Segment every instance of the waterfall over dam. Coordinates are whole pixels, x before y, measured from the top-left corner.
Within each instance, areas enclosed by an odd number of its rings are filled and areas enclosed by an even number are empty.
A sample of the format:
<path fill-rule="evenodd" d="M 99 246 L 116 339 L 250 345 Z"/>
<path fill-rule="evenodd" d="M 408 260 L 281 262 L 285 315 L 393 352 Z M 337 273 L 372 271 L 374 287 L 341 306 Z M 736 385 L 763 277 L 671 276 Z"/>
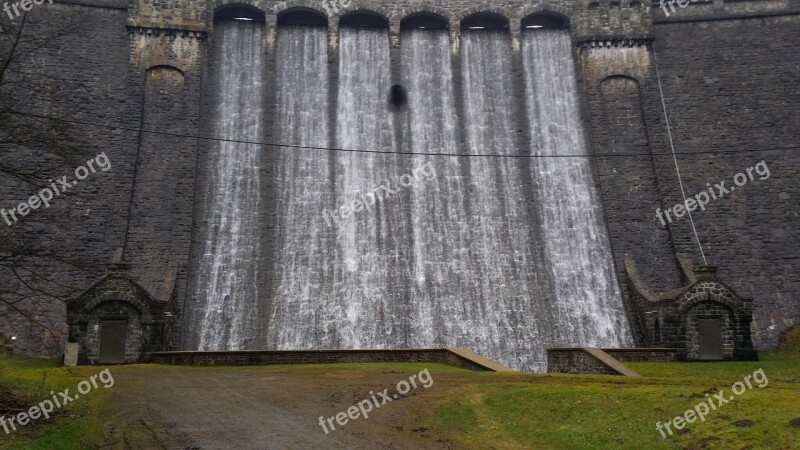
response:
<path fill-rule="evenodd" d="M 226 140 L 213 143 L 209 158 L 210 174 L 207 181 L 204 206 L 206 230 L 201 238 L 202 254 L 195 263 L 197 278 L 193 292 L 196 302 L 186 315 L 193 331 L 191 343 L 199 350 L 236 350 L 256 344 L 259 325 L 257 318 L 258 300 L 262 294 L 258 289 L 260 246 L 259 232 L 263 224 L 259 221 L 261 200 L 259 168 L 262 158 L 262 146 L 232 141 L 261 142 L 264 136 L 263 104 L 263 46 L 262 27 L 252 22 L 222 21 L 217 24 L 214 54 L 220 56 L 214 79 L 219 81 L 214 87 L 217 96 L 212 115 L 215 135 Z"/>
<path fill-rule="evenodd" d="M 219 91 L 208 109 L 218 137 L 287 146 L 218 142 L 209 145 L 207 190 L 197 218 L 205 225 L 192 265 L 191 302 L 185 315 L 183 345 L 186 349 L 323 349 L 464 347 L 518 370 L 545 371 L 547 347 L 580 345 L 622 347 L 633 343 L 614 270 L 611 251 L 588 153 L 569 31 L 558 29 L 525 30 L 515 58 L 507 30 L 462 29 L 456 51 L 446 29 L 403 28 L 398 53 L 393 57 L 388 28 L 341 26 L 335 48 L 326 26 L 278 25 L 274 43 L 274 72 L 266 71 L 265 40 L 259 23 L 233 20 L 216 21 L 209 59 Z M 408 92 L 408 104 L 398 108 L 389 102 L 390 86 L 400 83 Z M 274 77 L 274 102 L 265 101 L 264 77 Z M 268 217 L 263 213 L 266 202 L 274 202 L 276 213 Z M 273 108 L 272 125 L 265 123 L 266 108 Z M 332 151 L 328 148 L 374 152 Z"/>
<path fill-rule="evenodd" d="M 553 276 L 555 297 L 554 313 L 559 319 L 551 334 L 558 345 L 608 347 L 625 347 L 633 344 L 613 266 L 610 244 L 602 217 L 602 207 L 593 180 L 589 159 L 577 157 L 532 158 L 533 177 L 539 193 L 537 204 L 548 267 Z M 545 30 L 524 31 L 522 47 L 528 119 L 532 137 L 532 154 L 546 156 L 587 155 L 584 132 L 579 112 L 579 101 L 569 33 L 565 30 Z"/>

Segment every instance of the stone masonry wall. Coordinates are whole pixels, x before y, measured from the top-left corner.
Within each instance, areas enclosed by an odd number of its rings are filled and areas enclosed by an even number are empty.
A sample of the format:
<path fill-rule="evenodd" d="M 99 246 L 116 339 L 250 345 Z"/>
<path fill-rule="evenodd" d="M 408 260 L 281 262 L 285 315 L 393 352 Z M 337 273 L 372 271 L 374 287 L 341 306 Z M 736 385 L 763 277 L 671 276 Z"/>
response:
<path fill-rule="evenodd" d="M 597 374 L 618 375 L 618 373 L 591 355 L 579 348 L 573 349 L 547 349 L 547 373 L 592 374 Z"/>
<path fill-rule="evenodd" d="M 800 41 L 800 15 L 796 12 L 780 16 L 693 22 L 677 13 L 665 21 L 655 20 L 655 44 L 676 151 L 687 153 L 678 159 L 686 195 L 693 195 L 725 180 L 729 189 L 734 176 L 764 160 L 771 174 L 764 181 L 758 177 L 721 198 L 710 202 L 705 211 L 696 211 L 693 216 L 709 262 L 719 266 L 717 277 L 744 298 L 753 298 L 753 341 L 758 349 L 774 347 L 781 331 L 800 322 L 800 186 L 800 155 L 796 138 L 800 135 L 800 87 L 797 70 L 800 60 L 795 44 Z M 671 158 L 655 158 L 664 206 L 669 207 L 679 202 L 680 190 Z M 692 253 L 695 261 L 701 261 L 689 221 L 685 216 L 669 225 L 676 251 Z M 654 152 L 670 152 L 663 127 L 649 125 Z M 702 154 L 703 151 L 736 151 L 742 153 Z"/>
<path fill-rule="evenodd" d="M 129 61 L 130 43 L 124 25 L 127 14 L 126 5 L 116 6 L 110 2 L 101 7 L 46 2 L 33 8 L 27 17 L 23 36 L 29 42 L 39 37 L 55 35 L 53 39 L 36 51 L 24 51 L 8 68 L 9 76 L 21 76 L 40 88 L 26 93 L 29 97 L 23 111 L 87 123 L 114 124 L 136 128 L 140 118 L 143 77 L 136 77 Z M 130 191 L 135 171 L 135 157 L 138 134 L 125 130 L 72 123 L 70 127 L 77 140 L 81 155 L 74 164 L 47 170 L 54 180 L 64 175 L 74 178 L 73 170 L 80 163 L 104 151 L 112 165 L 108 171 L 91 174 L 63 195 L 54 198 L 49 208 L 40 208 L 5 230 L 30 239 L 32 243 L 44 246 L 64 259 L 91 266 L 85 270 L 55 265 L 39 267 L 41 277 L 72 287 L 79 293 L 95 283 L 105 273 L 105 265 L 117 249 L 122 247 L 127 223 Z M 40 297 L 34 301 L 27 301 L 14 306 L 30 313 L 35 322 L 51 329 L 46 331 L 0 301 L 0 334 L 17 337 L 13 351 L 57 358 L 61 354 L 67 333 L 65 303 L 52 298 Z M 25 200 L 39 190 L 5 175 L 0 177 L 0 201 L 6 210 Z M 35 163 L 40 170 L 44 165 L 31 149 L 21 149 L 16 154 L 2 156 L 20 164 Z M 7 271 L 0 274 L 0 286 L 11 287 L 13 278 Z"/>
<path fill-rule="evenodd" d="M 423 8 L 446 16 L 456 45 L 459 20 L 473 12 L 488 10 L 510 17 L 510 44 L 517 52 L 521 18 L 532 12 L 546 9 L 570 17 L 586 94 L 585 103 L 600 188 L 621 285 L 628 292 L 622 262 L 622 253 L 631 252 L 649 285 L 662 289 L 681 284 L 674 252 L 688 252 L 701 261 L 689 221 L 684 217 L 662 227 L 653 208 L 667 208 L 677 203 L 681 193 L 672 163 L 655 68 L 657 60 L 673 137 L 678 158 L 687 196 L 741 173 L 763 159 L 771 170 L 769 179 L 752 181 L 693 214 L 709 262 L 719 265 L 719 276 L 742 296 L 754 298 L 754 341 L 761 349 L 775 344 L 780 331 L 800 321 L 800 218 L 798 212 L 800 161 L 796 143 L 800 130 L 800 91 L 797 78 L 800 8 L 786 1 L 726 2 L 719 0 L 682 9 L 669 17 L 640 1 L 508 1 L 483 8 L 468 0 L 438 0 Z M 104 265 L 120 250 L 131 265 L 131 277 L 160 302 L 171 304 L 180 325 L 194 228 L 197 141 L 137 132 L 142 127 L 162 132 L 195 135 L 201 131 L 202 78 L 205 73 L 207 37 L 213 33 L 213 8 L 222 4 L 190 0 L 154 1 L 73 0 L 36 6 L 28 18 L 27 31 L 35 35 L 72 21 L 81 26 L 20 61 L 8 71 L 40 78 L 46 87 L 29 101 L 29 111 L 96 125 L 72 123 L 87 158 L 105 151 L 113 167 L 108 172 L 91 176 L 76 186 L 73 200 L 59 199 L 48 209 L 39 209 L 13 227 L 31 227 L 28 235 L 52 237 L 54 248 L 78 260 Z M 59 353 L 66 336 L 64 304 L 54 301 L 19 305 L 55 331 L 53 339 L 43 339 L 42 330 L 0 303 L 0 334 L 18 336 L 14 350 L 31 354 Z M 366 7 L 389 17 L 392 39 L 397 39 L 401 17 L 422 8 L 420 1 L 404 0 L 397 2 L 359 2 L 339 13 Z M 65 271 L 45 268 L 43 275 L 86 289 L 103 276 L 103 270 Z M 0 176 L 0 199 L 7 208 L 31 196 L 33 187 Z M 276 13 L 294 5 L 325 11 L 320 1 L 298 0 L 283 3 L 245 0 L 267 12 L 267 25 L 274 27 Z M 28 151 L 4 156 L 24 162 L 32 158 Z M 281 213 L 268 201 L 267 217 Z M 55 177 L 73 170 L 74 166 L 53 171 Z M 335 45 L 336 19 L 331 20 L 331 37 Z M 734 150 L 741 153 L 711 154 L 702 152 Z M 0 283 L 9 283 L 8 274 L 0 274 Z"/>
<path fill-rule="evenodd" d="M 322 350 L 318 351 L 310 350 L 286 351 L 238 351 L 216 352 L 211 351 L 193 352 L 170 352 L 154 353 L 152 362 L 164 364 L 193 365 L 256 365 L 289 364 L 348 363 L 379 362 L 432 362 L 451 365 L 472 370 L 489 370 L 484 367 L 445 349 L 420 349 L 416 350 Z"/>

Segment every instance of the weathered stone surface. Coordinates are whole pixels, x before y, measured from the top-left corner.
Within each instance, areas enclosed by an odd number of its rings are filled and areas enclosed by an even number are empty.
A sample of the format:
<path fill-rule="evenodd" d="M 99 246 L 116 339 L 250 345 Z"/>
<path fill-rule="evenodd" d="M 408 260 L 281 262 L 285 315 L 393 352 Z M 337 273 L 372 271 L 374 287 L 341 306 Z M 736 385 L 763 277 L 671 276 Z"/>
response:
<path fill-rule="evenodd" d="M 569 16 L 586 99 L 584 115 L 596 160 L 595 165 L 619 277 L 629 310 L 634 302 L 622 258 L 630 252 L 646 281 L 660 293 L 683 283 L 675 254 L 683 251 L 700 260 L 690 222 L 685 216 L 662 227 L 654 213 L 676 204 L 681 197 L 667 135 L 655 67 L 656 58 L 675 145 L 686 195 L 698 193 L 751 167 L 763 159 L 772 171 L 769 179 L 752 181 L 692 215 L 709 261 L 720 267 L 719 276 L 743 297 L 753 298 L 753 325 L 753 341 L 759 349 L 774 346 L 780 332 L 800 320 L 800 230 L 798 212 L 800 161 L 795 142 L 800 132 L 800 91 L 796 90 L 800 23 L 797 7 L 780 1 L 695 3 L 666 18 L 658 6 L 636 1 L 507 1 L 489 6 L 487 10 L 509 17 L 515 79 L 519 80 L 519 36 L 522 18 L 542 9 Z M 197 185 L 204 179 L 203 144 L 196 139 L 141 132 L 137 129 L 193 136 L 206 134 L 208 127 L 201 114 L 213 93 L 203 91 L 208 40 L 213 37 L 213 8 L 228 2 L 72 0 L 36 6 L 26 19 L 32 36 L 74 21 L 81 24 L 79 31 L 65 35 L 8 69 L 41 77 L 46 87 L 31 97 L 29 111 L 103 126 L 73 124 L 88 158 L 105 151 L 113 165 L 111 171 L 88 178 L 75 186 L 76 202 L 59 201 L 24 218 L 39 234 L 57 239 L 57 249 L 78 260 L 103 264 L 122 248 L 124 260 L 131 264 L 130 278 L 174 313 L 174 323 L 181 324 L 191 254 L 198 251 Z M 12 309 L 0 304 L 0 333 L 17 336 L 13 349 L 22 353 L 56 357 L 67 337 L 67 306 L 57 301 L 20 302 L 17 307 L 49 326 L 52 336 Z M 434 6 L 405 0 L 389 2 L 356 2 L 338 15 L 363 7 L 388 16 L 392 43 L 399 46 L 399 23 L 405 15 L 426 9 L 442 15 L 450 22 L 454 59 L 458 68 L 458 22 L 467 15 L 487 9 L 469 0 L 436 1 Z M 268 53 L 273 49 L 277 13 L 301 5 L 325 13 L 321 3 L 308 0 L 275 2 L 244 1 L 266 11 Z M 41 275 L 89 288 L 104 276 L 102 268 L 88 274 L 43 268 Z M 8 207 L 31 196 L 30 187 L 0 176 L 1 201 Z M 274 186 L 265 183 L 265 217 L 277 216 Z M 165 332 L 162 348 L 174 348 L 181 330 L 176 325 Z M 337 18 L 330 18 L 331 48 L 336 49 Z M 276 239 L 269 228 L 264 230 L 267 250 Z M 9 157 L 28 162 L 31 153 L 22 151 Z M 331 54 L 332 82 L 336 81 L 336 53 Z M 274 167 L 264 167 L 263 178 L 273 180 Z M 274 76 L 274 58 L 270 55 L 267 75 Z M 510 107 L 524 112 L 523 98 Z M 52 172 L 54 177 L 67 173 L 69 168 Z M 0 283 L 9 282 L 8 274 L 0 274 Z"/>

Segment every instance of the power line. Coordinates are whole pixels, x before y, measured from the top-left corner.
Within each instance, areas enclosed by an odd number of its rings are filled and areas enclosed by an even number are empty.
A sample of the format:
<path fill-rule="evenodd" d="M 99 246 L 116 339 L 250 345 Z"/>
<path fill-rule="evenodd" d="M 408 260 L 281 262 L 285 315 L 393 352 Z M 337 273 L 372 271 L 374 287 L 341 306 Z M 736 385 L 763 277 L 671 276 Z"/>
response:
<path fill-rule="evenodd" d="M 755 153 L 765 151 L 792 150 L 800 149 L 800 147 L 787 147 L 773 148 L 769 150 L 753 149 L 684 152 L 658 153 L 645 152 L 641 153 L 616 154 L 612 153 L 592 154 L 550 155 L 517 154 L 513 155 L 493 154 L 456 154 L 423 152 L 419 153 L 399 151 L 349 149 L 330 147 L 308 146 L 251 141 L 166 132 L 114 125 L 101 124 L 70 119 L 66 119 L 16 111 L 8 111 L 10 114 L 60 122 L 137 132 L 183 138 L 254 145 L 313 150 L 323 150 L 335 152 L 424 156 L 471 157 L 506 158 L 578 158 L 656 156 L 719 154 Z"/>

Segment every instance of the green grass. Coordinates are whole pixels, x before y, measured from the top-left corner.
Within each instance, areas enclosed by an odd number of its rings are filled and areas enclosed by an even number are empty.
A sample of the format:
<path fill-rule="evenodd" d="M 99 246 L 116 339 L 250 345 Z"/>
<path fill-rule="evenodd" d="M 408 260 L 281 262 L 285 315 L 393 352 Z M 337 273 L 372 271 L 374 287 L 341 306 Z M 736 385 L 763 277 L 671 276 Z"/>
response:
<path fill-rule="evenodd" d="M 55 411 L 59 414 L 47 420 L 41 417 L 24 426 L 17 426 L 16 430 L 7 435 L 0 426 L 0 449 L 54 449 L 95 448 L 101 444 L 103 439 L 102 425 L 109 409 L 103 401 L 105 393 L 101 383 L 99 389 L 94 389 L 84 396 Z M 51 397 L 50 391 L 59 392 L 69 388 L 71 396 L 76 390 L 78 383 L 101 371 L 101 367 L 89 366 L 66 368 L 55 362 L 18 356 L 11 356 L 0 351 L 0 383 L 11 389 L 19 405 L 32 406 Z"/>
<path fill-rule="evenodd" d="M 764 354 L 755 362 L 693 363 L 629 363 L 642 377 L 561 375 L 473 372 L 441 364 L 370 363 L 290 365 L 270 366 L 269 371 L 351 379 L 367 378 L 377 372 L 409 373 L 427 368 L 436 373 L 451 372 L 454 380 L 459 380 L 419 413 L 419 417 L 432 431 L 461 448 L 513 449 L 517 448 L 568 449 L 626 448 L 634 449 L 759 448 L 781 449 L 800 448 L 800 428 L 788 425 L 791 420 L 800 418 L 800 330 L 786 335 L 782 345 L 776 351 Z M 56 418 L 27 425 L 8 436 L 0 429 L 0 449 L 48 449 L 97 448 L 103 441 L 102 425 L 114 409 L 106 403 L 106 389 L 96 389 L 72 403 Z M 96 366 L 65 368 L 53 362 L 0 354 L 0 384 L 11 387 L 22 404 L 33 405 L 50 396 L 48 391 L 75 390 L 79 382 L 103 369 Z M 705 401 L 704 393 L 722 390 L 727 398 L 732 394 L 731 385 L 761 368 L 769 381 L 765 388 L 758 388 L 756 383 L 733 400 L 708 413 L 704 422 L 697 421 L 687 426 L 681 434 L 675 433 L 663 440 L 655 427 L 657 421 L 664 423 Z M 264 366 L 225 367 L 157 366 L 162 370 L 174 370 L 177 376 L 195 371 L 264 371 Z M 152 365 L 120 366 L 117 370 L 146 372 L 156 366 Z M 753 421 L 752 427 L 740 427 L 734 423 L 745 419 Z"/>
<path fill-rule="evenodd" d="M 800 418 L 800 359 L 795 352 L 777 352 L 765 355 L 757 362 L 693 363 L 629 363 L 630 367 L 642 374 L 643 378 L 607 376 L 529 375 L 521 379 L 466 385 L 454 389 L 433 410 L 429 418 L 437 430 L 449 430 L 448 439 L 466 448 L 542 448 L 565 449 L 628 448 L 634 449 L 703 448 L 736 449 L 745 448 L 800 449 L 800 428 L 788 426 L 791 419 Z M 733 394 L 730 386 L 761 368 L 769 381 L 763 389 L 751 380 L 752 387 L 707 414 L 703 422 L 697 420 L 685 427 L 682 434 L 674 433 L 663 440 L 656 428 L 656 421 L 663 423 L 707 400 L 703 394 L 712 389 L 722 390 L 726 399 Z M 735 422 L 746 419 L 754 421 L 751 427 L 738 427 Z"/>

